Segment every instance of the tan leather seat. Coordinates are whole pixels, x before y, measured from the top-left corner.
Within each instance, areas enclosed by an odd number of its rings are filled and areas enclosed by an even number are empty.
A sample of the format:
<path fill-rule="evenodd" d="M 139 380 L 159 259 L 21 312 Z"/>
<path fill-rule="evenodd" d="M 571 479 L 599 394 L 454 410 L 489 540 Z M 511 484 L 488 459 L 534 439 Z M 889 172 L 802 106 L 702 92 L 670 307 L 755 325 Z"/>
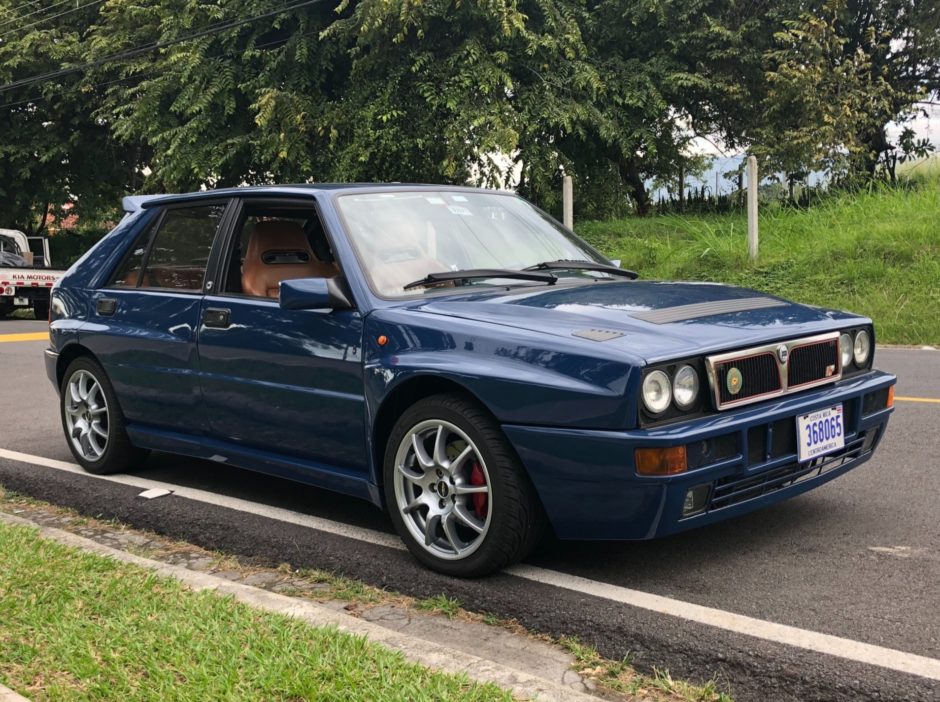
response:
<path fill-rule="evenodd" d="M 242 268 L 242 293 L 250 295 L 275 298 L 279 298 L 279 283 L 284 280 L 303 278 L 327 278 L 335 276 L 337 272 L 335 265 L 319 261 L 311 249 L 306 235 L 301 226 L 293 222 L 281 220 L 268 220 L 257 223 L 252 230 Z"/>

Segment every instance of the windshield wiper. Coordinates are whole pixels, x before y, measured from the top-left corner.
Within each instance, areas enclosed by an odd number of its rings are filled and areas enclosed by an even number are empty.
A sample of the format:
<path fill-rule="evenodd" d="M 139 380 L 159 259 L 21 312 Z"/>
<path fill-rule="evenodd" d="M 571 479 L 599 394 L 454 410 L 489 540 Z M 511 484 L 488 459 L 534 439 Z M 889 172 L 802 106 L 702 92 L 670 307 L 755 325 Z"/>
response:
<path fill-rule="evenodd" d="M 617 267 L 609 264 L 579 260 L 556 260 L 543 262 L 528 267 L 522 270 L 529 271 L 574 270 L 582 270 L 603 272 L 628 278 L 632 280 L 638 278 L 638 274 L 634 271 Z"/>
<path fill-rule="evenodd" d="M 405 290 L 433 285 L 441 282 L 476 279 L 493 278 L 506 278 L 544 282 L 549 285 L 553 285 L 558 280 L 554 275 L 526 270 L 502 269 L 467 269 L 469 270 L 446 271 L 429 274 L 424 278 L 409 283 L 404 286 Z"/>

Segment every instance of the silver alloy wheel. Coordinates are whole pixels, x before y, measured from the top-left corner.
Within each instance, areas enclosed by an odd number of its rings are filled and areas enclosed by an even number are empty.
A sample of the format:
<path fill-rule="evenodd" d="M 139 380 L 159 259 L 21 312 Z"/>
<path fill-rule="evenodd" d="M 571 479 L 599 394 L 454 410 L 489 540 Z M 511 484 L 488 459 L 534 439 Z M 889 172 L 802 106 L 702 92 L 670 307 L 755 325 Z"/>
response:
<path fill-rule="evenodd" d="M 107 448 L 110 424 L 107 401 L 100 383 L 89 371 L 80 368 L 69 378 L 62 401 L 64 408 L 67 435 L 73 446 L 82 457 L 91 462 L 99 461 Z"/>
<path fill-rule="evenodd" d="M 436 557 L 448 560 L 460 560 L 475 552 L 483 544 L 490 525 L 493 509 L 490 478 L 482 455 L 466 433 L 456 426 L 443 420 L 431 419 L 420 422 L 409 430 L 402 439 L 395 458 L 394 491 L 399 512 L 407 529 L 424 549 Z"/>

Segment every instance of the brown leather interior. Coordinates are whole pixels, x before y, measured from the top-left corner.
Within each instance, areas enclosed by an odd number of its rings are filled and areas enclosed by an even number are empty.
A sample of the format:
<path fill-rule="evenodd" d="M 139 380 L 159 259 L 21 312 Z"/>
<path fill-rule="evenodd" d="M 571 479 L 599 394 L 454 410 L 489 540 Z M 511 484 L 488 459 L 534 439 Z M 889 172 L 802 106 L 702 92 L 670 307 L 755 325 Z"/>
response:
<path fill-rule="evenodd" d="M 250 295 L 275 298 L 279 298 L 279 285 L 281 281 L 302 278 L 330 278 L 338 273 L 335 265 L 318 260 L 311 248 L 303 228 L 297 223 L 284 220 L 265 220 L 257 223 L 252 230 L 242 266 L 242 293 Z"/>
<path fill-rule="evenodd" d="M 123 279 L 123 285 L 129 287 L 137 287 L 138 280 L 142 278 L 140 287 L 149 288 L 161 288 L 187 290 L 200 290 L 203 284 L 205 272 L 204 267 L 178 266 L 156 266 L 147 268 L 146 272 L 132 271 Z"/>
<path fill-rule="evenodd" d="M 137 287 L 141 274 L 141 270 L 132 270 L 124 279 L 122 283 L 124 286 L 131 287 Z M 149 285 L 149 276 L 143 275 L 143 285 Z"/>

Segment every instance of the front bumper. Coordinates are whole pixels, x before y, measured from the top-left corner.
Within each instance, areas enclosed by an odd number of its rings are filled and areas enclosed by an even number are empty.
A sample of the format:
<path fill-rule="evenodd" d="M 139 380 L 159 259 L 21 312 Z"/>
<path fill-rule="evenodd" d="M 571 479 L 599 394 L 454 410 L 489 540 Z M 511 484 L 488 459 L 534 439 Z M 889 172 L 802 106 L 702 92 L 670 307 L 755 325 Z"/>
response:
<path fill-rule="evenodd" d="M 792 396 L 665 427 L 615 432 L 504 425 L 505 431 L 527 469 L 559 539 L 635 540 L 659 537 L 732 517 L 798 495 L 826 482 L 868 460 L 880 442 L 892 410 L 877 403 L 896 382 L 895 376 L 876 371 Z M 797 463 L 795 417 L 842 402 L 845 413 L 845 449 L 805 464 Z M 687 445 L 690 458 L 690 470 L 677 475 L 660 477 L 638 476 L 634 466 L 634 452 L 637 448 Z M 707 485 L 707 500 L 696 514 L 684 517 L 683 508 L 689 489 Z"/>

